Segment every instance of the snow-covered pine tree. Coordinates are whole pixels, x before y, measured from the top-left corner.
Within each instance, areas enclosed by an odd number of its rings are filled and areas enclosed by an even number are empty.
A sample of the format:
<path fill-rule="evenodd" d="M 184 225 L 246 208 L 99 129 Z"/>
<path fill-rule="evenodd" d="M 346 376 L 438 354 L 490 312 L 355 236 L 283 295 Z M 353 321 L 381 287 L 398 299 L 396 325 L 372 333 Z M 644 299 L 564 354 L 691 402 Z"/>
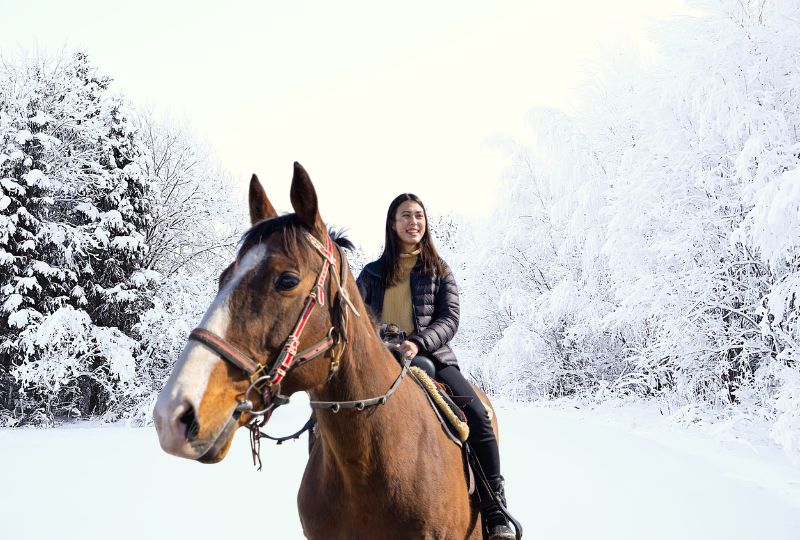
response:
<path fill-rule="evenodd" d="M 139 152 L 123 100 L 110 92 L 110 79 L 98 75 L 84 52 L 50 60 L 39 58 L 0 65 L 0 405 L 11 413 L 12 420 L 48 421 L 60 417 L 104 413 L 117 396 L 137 384 L 133 377 L 135 344 L 128 335 L 142 310 L 148 305 L 146 290 L 151 276 L 141 270 L 146 249 L 143 231 L 150 221 L 149 184 L 139 171 Z"/>

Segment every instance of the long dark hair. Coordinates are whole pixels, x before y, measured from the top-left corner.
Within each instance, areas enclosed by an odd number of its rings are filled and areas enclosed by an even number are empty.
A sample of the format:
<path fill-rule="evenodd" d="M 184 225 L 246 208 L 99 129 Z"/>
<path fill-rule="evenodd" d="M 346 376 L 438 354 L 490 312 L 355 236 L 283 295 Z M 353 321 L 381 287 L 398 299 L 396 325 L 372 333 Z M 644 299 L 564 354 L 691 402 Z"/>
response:
<path fill-rule="evenodd" d="M 398 207 L 405 201 L 414 201 L 422 208 L 425 219 L 425 230 L 420 242 L 420 250 L 419 259 L 422 265 L 422 272 L 430 276 L 442 275 L 446 272 L 444 264 L 432 241 L 427 213 L 424 205 L 419 197 L 410 193 L 403 193 L 395 198 L 388 207 L 385 229 L 385 240 L 384 249 L 381 259 L 385 269 L 384 278 L 384 284 L 386 288 L 393 286 L 399 281 L 400 273 L 400 247 L 397 235 L 392 226 L 395 220 Z"/>

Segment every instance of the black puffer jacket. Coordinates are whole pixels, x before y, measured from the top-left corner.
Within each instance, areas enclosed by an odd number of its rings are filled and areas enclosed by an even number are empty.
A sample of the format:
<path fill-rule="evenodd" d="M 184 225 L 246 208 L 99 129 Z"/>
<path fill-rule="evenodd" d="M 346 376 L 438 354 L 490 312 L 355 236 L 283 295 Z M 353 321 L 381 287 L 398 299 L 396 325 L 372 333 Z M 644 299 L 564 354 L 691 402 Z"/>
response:
<path fill-rule="evenodd" d="M 457 365 L 457 359 L 448 344 L 455 334 L 459 323 L 459 301 L 458 288 L 453 274 L 445 263 L 446 273 L 441 276 L 430 276 L 423 273 L 421 261 L 418 261 L 410 275 L 410 284 L 414 314 L 415 335 L 408 339 L 419 347 L 419 354 L 430 356 L 448 365 Z M 358 288 L 364 301 L 379 319 L 382 312 L 384 295 L 383 279 L 385 272 L 383 261 L 380 259 L 366 265 L 357 279 Z"/>

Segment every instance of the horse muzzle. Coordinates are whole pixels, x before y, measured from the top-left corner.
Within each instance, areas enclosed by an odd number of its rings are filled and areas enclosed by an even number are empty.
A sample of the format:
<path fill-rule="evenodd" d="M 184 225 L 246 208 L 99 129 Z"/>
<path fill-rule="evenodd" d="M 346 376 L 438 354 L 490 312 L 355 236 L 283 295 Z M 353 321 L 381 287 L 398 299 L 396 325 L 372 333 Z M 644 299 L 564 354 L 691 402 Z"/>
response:
<path fill-rule="evenodd" d="M 202 422 L 195 407 L 187 400 L 171 400 L 159 395 L 153 414 L 160 445 L 164 451 L 175 456 L 207 463 L 219 462 L 227 452 L 234 431 L 240 426 L 239 419 L 242 413 L 239 406 L 229 411 L 227 415 Z"/>
<path fill-rule="evenodd" d="M 194 406 L 186 400 L 181 400 L 177 403 L 170 403 L 161 393 L 153 412 L 153 417 L 161 448 L 166 452 L 173 455 L 189 459 L 196 459 L 203 455 L 208 448 L 198 448 L 198 442 L 197 438 L 200 428 Z"/>

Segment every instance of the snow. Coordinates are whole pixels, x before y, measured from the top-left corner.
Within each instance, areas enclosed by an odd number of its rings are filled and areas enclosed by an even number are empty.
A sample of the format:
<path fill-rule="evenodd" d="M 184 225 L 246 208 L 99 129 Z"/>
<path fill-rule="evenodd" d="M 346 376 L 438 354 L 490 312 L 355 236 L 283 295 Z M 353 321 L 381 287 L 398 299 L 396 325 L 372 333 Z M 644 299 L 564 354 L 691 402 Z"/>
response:
<path fill-rule="evenodd" d="M 10 178 L 4 178 L 0 180 L 0 186 L 5 189 L 9 193 L 19 195 L 23 195 L 25 192 L 25 188 Z"/>
<path fill-rule="evenodd" d="M 30 263 L 30 271 L 42 276 L 49 277 L 59 276 L 60 279 L 63 280 L 64 272 L 63 270 L 54 268 L 50 266 L 50 265 L 43 261 L 35 260 Z"/>
<path fill-rule="evenodd" d="M 138 249 L 141 247 L 142 243 L 141 239 L 133 236 L 116 236 L 111 242 L 111 246 L 119 250 L 129 251 L 133 251 Z"/>
<path fill-rule="evenodd" d="M 105 212 L 100 215 L 101 220 L 106 227 L 110 228 L 124 225 L 124 221 L 122 215 L 119 210 L 110 210 L 112 211 Z"/>
<path fill-rule="evenodd" d="M 84 298 L 86 294 L 84 289 L 80 286 L 76 286 L 70 291 L 70 296 L 77 298 Z"/>
<path fill-rule="evenodd" d="M 94 236 L 98 241 L 100 246 L 104 246 L 108 245 L 109 241 L 109 237 L 108 232 L 101 228 L 97 228 L 94 232 Z"/>
<path fill-rule="evenodd" d="M 96 221 L 99 217 L 99 212 L 97 208 L 92 204 L 88 202 L 84 202 L 75 206 L 74 210 L 83 214 L 91 221 Z"/>
<path fill-rule="evenodd" d="M 782 384 L 781 388 L 777 393 L 777 397 L 775 405 L 779 415 L 778 419 L 770 433 L 771 437 L 784 448 L 794 450 L 791 455 L 796 463 L 800 463 L 800 374 L 795 370 L 785 366 L 782 366 L 776 369 L 776 379 L 781 380 Z"/>
<path fill-rule="evenodd" d="M 23 300 L 23 296 L 15 293 L 8 296 L 6 300 L 2 306 L 2 310 L 7 313 L 12 313 L 16 311 L 18 307 L 22 304 Z"/>
<path fill-rule="evenodd" d="M 130 282 L 134 285 L 138 287 L 142 287 L 146 286 L 152 282 L 158 281 L 161 277 L 160 274 L 154 271 L 150 270 L 140 270 L 135 272 L 131 275 Z"/>
<path fill-rule="evenodd" d="M 41 290 L 41 287 L 35 277 L 15 277 L 16 283 L 15 290 L 19 292 L 28 292 L 32 290 L 37 291 Z"/>
<path fill-rule="evenodd" d="M 37 169 L 32 169 L 21 176 L 28 186 L 38 186 L 44 188 L 48 187 L 49 183 L 47 177 L 41 170 Z"/>
<path fill-rule="evenodd" d="M 747 233 L 752 240 L 759 243 L 764 253 L 764 257 L 773 267 L 777 267 L 782 260 L 791 260 L 796 246 L 800 244 L 800 194 L 800 168 L 796 168 L 777 177 L 774 182 L 765 185 L 754 195 L 755 205 L 745 223 L 751 226 Z"/>
<path fill-rule="evenodd" d="M 92 336 L 105 357 L 109 359 L 109 368 L 111 373 L 123 382 L 133 381 L 135 375 L 135 361 L 131 351 L 135 349 L 135 344 L 132 339 L 116 328 L 110 328 L 95 326 L 92 332 Z"/>
<path fill-rule="evenodd" d="M 557 406 L 499 404 L 503 466 L 507 478 L 509 506 L 525 527 L 525 538 L 556 540 L 641 540 L 716 540 L 796 540 L 800 532 L 800 468 L 791 465 L 776 447 L 722 435 L 714 430 L 674 426 L 653 407 L 606 407 L 594 410 L 565 405 Z M 65 538 L 102 539 L 246 537 L 257 531 L 265 538 L 302 538 L 295 498 L 306 460 L 305 440 L 261 447 L 266 470 L 257 473 L 251 465 L 246 433 L 238 433 L 230 454 L 221 464 L 208 466 L 171 457 L 161 452 L 153 428 L 99 427 L 88 424 L 50 430 L 22 429 L 0 431 L 0 444 L 6 465 L 0 497 L 0 521 L 5 540 Z M 307 405 L 296 396 L 293 403 L 278 412 L 270 423 L 271 434 L 287 434 L 303 424 L 308 414 Z"/>
<path fill-rule="evenodd" d="M 58 138 L 54 136 L 50 135 L 46 133 L 37 133 L 34 137 L 40 141 L 40 142 L 45 149 L 50 150 L 62 144 L 62 141 Z"/>
<path fill-rule="evenodd" d="M 35 330 L 35 343 L 44 347 L 63 341 L 69 341 L 74 349 L 86 350 L 87 346 L 83 343 L 79 343 L 78 336 L 84 336 L 91 323 L 90 317 L 84 310 L 77 310 L 71 306 L 63 306 L 45 317 L 42 322 Z"/>
<path fill-rule="evenodd" d="M 41 111 L 37 111 L 35 115 L 29 118 L 29 122 L 33 123 L 40 126 L 52 121 L 54 119 L 50 115 L 46 113 Z"/>
<path fill-rule="evenodd" d="M 0 265 L 9 265 L 13 263 L 15 259 L 13 255 L 4 250 L 5 249 L 0 248 Z"/>
<path fill-rule="evenodd" d="M 24 328 L 32 321 L 40 319 L 43 315 L 34 309 L 22 309 L 24 310 L 16 311 L 8 316 L 8 325 L 12 328 Z"/>
<path fill-rule="evenodd" d="M 33 138 L 31 132 L 27 130 L 20 130 L 17 134 L 15 138 L 15 142 L 20 145 L 23 145 Z"/>
<path fill-rule="evenodd" d="M 133 290 L 124 289 L 119 285 L 105 291 L 106 296 L 113 299 L 117 302 L 131 302 L 135 301 L 138 297 L 137 291 Z"/>

